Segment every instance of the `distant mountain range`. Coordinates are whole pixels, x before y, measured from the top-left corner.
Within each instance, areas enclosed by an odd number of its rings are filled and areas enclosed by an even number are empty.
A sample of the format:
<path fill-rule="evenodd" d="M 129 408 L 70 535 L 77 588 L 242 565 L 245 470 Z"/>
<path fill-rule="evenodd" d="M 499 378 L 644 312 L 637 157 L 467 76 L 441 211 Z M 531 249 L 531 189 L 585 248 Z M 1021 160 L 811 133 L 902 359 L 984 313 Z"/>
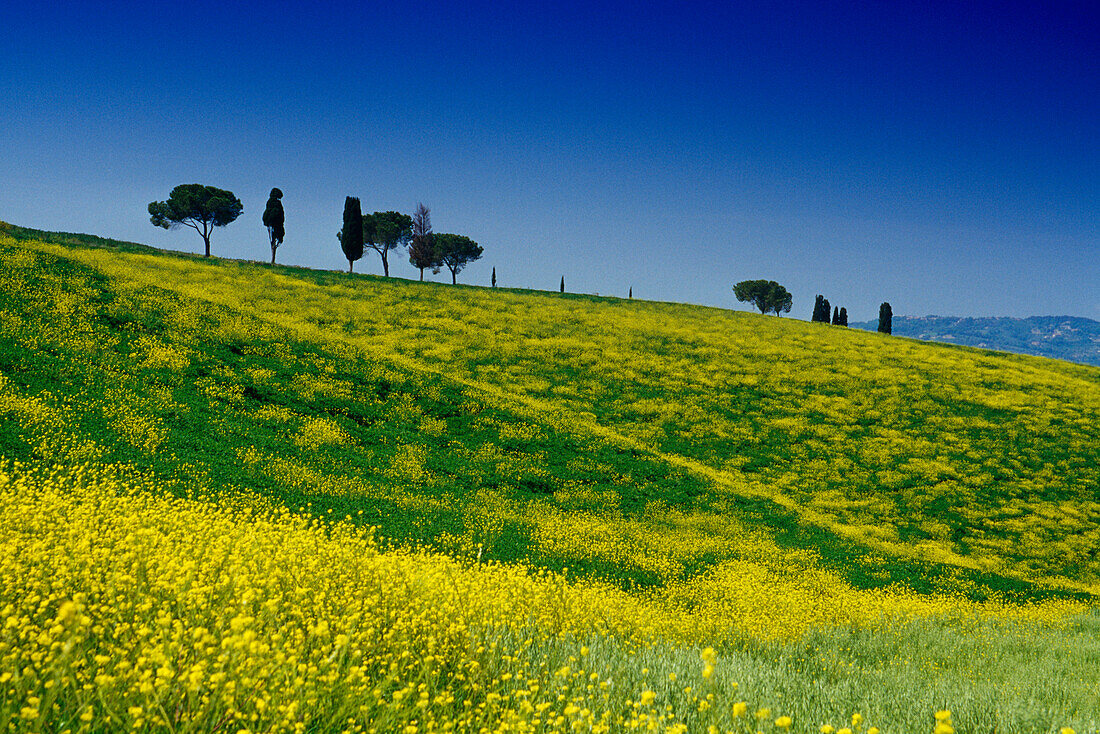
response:
<path fill-rule="evenodd" d="M 1060 359 L 1080 363 L 1100 366 L 1100 322 L 1088 318 L 1064 316 L 1044 316 L 1024 318 L 996 317 L 981 318 L 932 316 L 918 317 L 895 316 L 892 323 L 893 335 Z M 877 320 L 849 324 L 851 327 L 869 330 L 877 330 Z"/>

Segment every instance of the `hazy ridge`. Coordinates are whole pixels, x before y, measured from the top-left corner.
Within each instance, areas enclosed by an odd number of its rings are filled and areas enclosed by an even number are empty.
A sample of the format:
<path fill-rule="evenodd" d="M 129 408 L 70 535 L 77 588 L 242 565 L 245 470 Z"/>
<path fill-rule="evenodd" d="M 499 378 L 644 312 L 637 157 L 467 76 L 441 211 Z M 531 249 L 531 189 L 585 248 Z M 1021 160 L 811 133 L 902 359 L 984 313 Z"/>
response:
<path fill-rule="evenodd" d="M 892 334 L 912 338 L 1065 360 L 1085 364 L 1100 366 L 1100 322 L 1083 317 L 1065 316 L 1036 316 L 1024 318 L 1002 317 L 964 317 L 931 315 L 922 317 L 894 316 Z M 849 324 L 854 328 L 876 331 L 878 325 L 877 320 Z"/>

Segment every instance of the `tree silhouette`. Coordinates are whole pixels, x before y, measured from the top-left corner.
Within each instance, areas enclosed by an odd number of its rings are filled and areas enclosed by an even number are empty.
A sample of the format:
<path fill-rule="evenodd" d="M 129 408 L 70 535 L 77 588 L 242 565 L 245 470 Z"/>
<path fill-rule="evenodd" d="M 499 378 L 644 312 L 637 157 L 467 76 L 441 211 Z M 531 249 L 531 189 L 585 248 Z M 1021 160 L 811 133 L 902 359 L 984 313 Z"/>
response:
<path fill-rule="evenodd" d="M 343 218 L 343 227 L 337 236 L 345 256 L 349 263 L 349 273 L 353 273 L 353 263 L 362 257 L 364 251 L 363 222 L 360 200 L 355 197 L 346 196 Z"/>
<path fill-rule="evenodd" d="M 827 323 L 829 320 L 829 316 L 827 303 L 823 296 L 819 294 L 816 296 L 814 308 L 811 320 L 813 322 L 823 322 Z"/>
<path fill-rule="evenodd" d="M 789 312 L 793 302 L 791 294 L 782 286 L 776 282 L 761 279 L 738 282 L 733 288 L 734 294 L 739 302 L 751 302 L 762 314 L 773 311 L 778 315 L 782 312 Z"/>
<path fill-rule="evenodd" d="M 892 334 L 892 310 L 891 306 L 888 302 L 884 302 L 880 306 L 878 328 L 877 330 L 882 333 L 888 334 Z"/>
<path fill-rule="evenodd" d="M 437 233 L 433 238 L 435 242 L 435 251 L 441 264 L 449 269 L 452 274 L 452 284 L 457 283 L 457 275 L 467 264 L 480 258 L 483 252 L 483 248 L 470 238 L 462 235 Z"/>
<path fill-rule="evenodd" d="M 769 285 L 770 293 L 769 297 L 770 301 L 770 306 L 769 310 L 774 312 L 778 317 L 784 312 L 790 312 L 793 301 L 793 297 L 784 287 L 773 281 L 769 281 Z"/>
<path fill-rule="evenodd" d="M 165 229 L 173 229 L 181 225 L 193 228 L 202 236 L 205 247 L 205 257 L 210 257 L 210 240 L 214 227 L 224 226 L 236 220 L 244 210 L 239 199 L 229 191 L 199 184 L 182 184 L 173 188 L 167 200 L 162 202 L 151 202 L 148 206 L 151 223 Z"/>
<path fill-rule="evenodd" d="M 442 264 L 436 252 L 433 239 L 429 208 L 418 201 L 417 207 L 412 217 L 412 224 L 411 239 L 408 250 L 410 263 L 420 271 L 420 280 L 423 281 L 424 269 L 431 268 L 433 273 L 438 273 Z"/>
<path fill-rule="evenodd" d="M 377 252 L 381 258 L 385 276 L 389 277 L 388 266 L 388 253 L 409 243 L 412 236 L 413 218 L 408 215 L 393 211 L 386 211 L 363 216 L 363 228 L 364 244 Z"/>
<path fill-rule="evenodd" d="M 276 250 L 283 241 L 285 235 L 284 224 L 284 212 L 281 202 L 284 193 L 278 188 L 272 188 L 262 219 L 264 225 L 268 231 L 271 248 L 272 258 L 271 262 L 275 265 Z"/>

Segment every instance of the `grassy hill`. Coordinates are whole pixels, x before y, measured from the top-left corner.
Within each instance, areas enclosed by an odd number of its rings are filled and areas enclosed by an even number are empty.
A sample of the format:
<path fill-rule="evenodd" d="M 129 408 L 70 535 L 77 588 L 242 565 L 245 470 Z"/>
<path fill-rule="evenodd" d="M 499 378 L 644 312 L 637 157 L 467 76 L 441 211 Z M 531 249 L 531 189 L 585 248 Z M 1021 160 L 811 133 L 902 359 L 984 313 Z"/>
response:
<path fill-rule="evenodd" d="M 220 542 L 195 523 L 221 528 L 217 537 L 240 538 L 240 560 L 259 542 L 258 567 L 238 571 L 263 589 L 243 583 L 224 591 L 227 609 L 239 598 L 284 600 L 256 638 L 278 648 L 278 627 L 314 608 L 290 590 L 326 583 L 300 651 L 307 658 L 318 626 L 345 628 L 343 646 L 368 645 L 371 629 L 405 630 L 370 666 L 320 656 L 341 675 L 367 675 L 366 688 L 319 686 L 314 695 L 340 700 L 317 730 L 335 731 L 348 713 L 358 727 L 431 726 L 566 728 L 573 726 L 626 728 L 639 717 L 639 685 L 675 709 L 661 729 L 782 725 L 738 715 L 740 695 L 793 716 L 799 731 L 862 712 L 913 729 L 936 708 L 962 705 L 972 724 L 1025 732 L 1031 725 L 1096 721 L 1095 677 L 1063 669 L 1068 660 L 1086 670 L 1098 654 L 1090 608 L 1100 585 L 1100 369 L 1017 356 L 953 348 L 791 320 L 676 304 L 424 283 L 192 257 L 94 238 L 7 227 L 0 237 L 0 454 L 7 463 L 7 541 L 64 531 L 74 537 L 102 526 L 203 566 Z M 598 677 L 615 670 L 616 696 L 599 687 L 568 689 L 583 702 L 570 714 L 551 696 L 551 717 L 499 697 L 518 660 L 545 691 L 574 678 L 594 639 L 599 639 Z M 225 718 L 268 722 L 272 731 L 309 721 L 301 702 L 271 719 L 255 706 L 189 698 L 184 690 L 174 702 L 204 732 Z M 59 568 L 21 549 L 9 578 L 38 569 L 24 596 L 58 601 L 25 617 L 57 615 L 70 588 L 44 593 Z M 345 578 L 352 556 L 370 560 L 372 584 L 390 588 L 367 628 Z M 205 604 L 175 615 L 185 629 L 243 631 L 237 618 L 266 619 Z M 120 707 L 113 725 L 156 727 L 149 697 L 173 720 L 153 687 L 136 714 Z M 378 699 L 412 683 L 443 699 L 420 709 Z M 410 674 L 410 649 L 430 637 L 447 650 Z M 282 550 L 264 528 L 331 560 L 325 568 Z M 20 496 L 56 509 L 47 533 Z M 914 639 L 950 649 L 926 658 L 904 650 Z M 988 676 L 989 650 L 1000 665 L 1016 660 L 1009 679 Z M 221 661 L 232 678 L 259 675 L 243 661 Z M 20 661 L 27 646 L 6 641 L 0 660 Z M 225 560 L 209 567 L 211 589 L 225 583 Z M 68 553 L 72 579 L 96 572 Z M 470 663 L 494 674 L 470 689 Z M 488 655 L 503 635 L 522 650 Z M 717 649 L 723 665 L 713 673 L 704 647 Z M 695 690 L 672 683 L 691 669 Z M 1003 711 L 986 705 L 1015 690 Z M 423 623 L 409 632 L 402 606 Z M 127 657 L 132 641 L 101 657 Z"/>

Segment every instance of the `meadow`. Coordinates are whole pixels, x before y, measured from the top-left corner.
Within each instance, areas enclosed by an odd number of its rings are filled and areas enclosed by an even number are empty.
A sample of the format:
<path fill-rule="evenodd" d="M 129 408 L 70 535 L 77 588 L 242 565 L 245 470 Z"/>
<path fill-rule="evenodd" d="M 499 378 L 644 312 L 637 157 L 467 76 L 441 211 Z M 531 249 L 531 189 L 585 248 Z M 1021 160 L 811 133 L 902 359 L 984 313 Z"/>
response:
<path fill-rule="evenodd" d="M 784 319 L 682 305 L 412 282 L 180 256 L 94 239 L 9 230 L 0 232 L 0 627 L 0 730 L 19 731 L 808 731 L 947 731 L 1095 731 L 1100 725 L 1099 559 L 1100 370 L 1062 362 L 923 343 Z"/>

